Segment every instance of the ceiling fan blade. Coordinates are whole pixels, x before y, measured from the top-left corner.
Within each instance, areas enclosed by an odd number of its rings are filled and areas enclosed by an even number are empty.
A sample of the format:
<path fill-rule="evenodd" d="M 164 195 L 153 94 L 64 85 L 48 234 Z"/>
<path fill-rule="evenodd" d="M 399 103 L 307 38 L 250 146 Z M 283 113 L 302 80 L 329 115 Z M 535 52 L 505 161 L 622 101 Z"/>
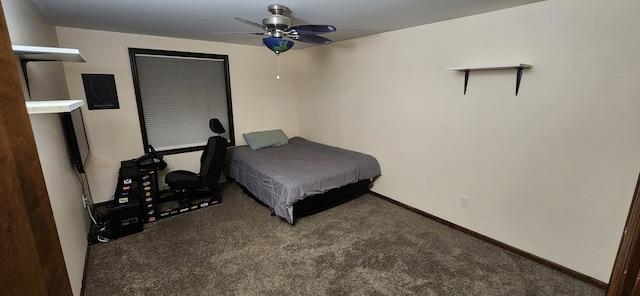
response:
<path fill-rule="evenodd" d="M 321 36 L 313 35 L 298 35 L 294 37 L 290 37 L 292 38 L 299 41 L 308 43 L 327 44 L 333 42 L 329 39 Z"/>
<path fill-rule="evenodd" d="M 263 25 L 252 21 L 247 20 L 240 18 L 236 17 L 233 19 L 235 19 L 246 24 L 254 26 L 260 28 L 264 30 L 265 29 Z"/>
<path fill-rule="evenodd" d="M 298 26 L 294 26 L 289 28 L 288 30 L 293 30 L 297 31 L 300 35 L 310 35 L 321 34 L 325 33 L 334 32 L 337 30 L 334 26 L 330 25 L 302 25 Z"/>
<path fill-rule="evenodd" d="M 267 32 L 213 32 L 209 34 L 212 35 L 221 35 L 236 34 L 240 34 L 253 35 L 266 36 L 270 34 Z"/>

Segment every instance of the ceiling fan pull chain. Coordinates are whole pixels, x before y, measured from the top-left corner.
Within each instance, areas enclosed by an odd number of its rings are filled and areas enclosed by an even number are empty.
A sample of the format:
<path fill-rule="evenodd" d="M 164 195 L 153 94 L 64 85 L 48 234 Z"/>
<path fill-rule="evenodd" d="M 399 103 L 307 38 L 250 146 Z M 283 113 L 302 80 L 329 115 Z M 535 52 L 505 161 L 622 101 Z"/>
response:
<path fill-rule="evenodd" d="M 280 74 L 279 76 L 280 70 L 280 56 L 278 52 L 276 55 L 276 57 L 277 61 L 275 62 L 277 63 L 276 68 L 276 79 L 280 80 Z"/>

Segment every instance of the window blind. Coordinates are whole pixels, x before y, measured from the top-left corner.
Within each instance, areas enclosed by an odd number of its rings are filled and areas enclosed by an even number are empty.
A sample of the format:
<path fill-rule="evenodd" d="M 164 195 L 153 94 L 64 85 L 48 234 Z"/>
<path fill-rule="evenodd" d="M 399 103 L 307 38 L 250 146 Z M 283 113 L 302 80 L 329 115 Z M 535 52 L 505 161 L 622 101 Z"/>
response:
<path fill-rule="evenodd" d="M 205 145 L 208 138 L 214 134 L 209 128 L 209 120 L 214 117 L 219 119 L 227 131 L 223 136 L 229 140 L 229 125 L 227 89 L 225 66 L 225 61 L 221 59 L 216 59 L 140 54 L 135 54 L 135 61 L 139 87 L 139 92 L 143 113 L 148 143 L 160 151 Z"/>

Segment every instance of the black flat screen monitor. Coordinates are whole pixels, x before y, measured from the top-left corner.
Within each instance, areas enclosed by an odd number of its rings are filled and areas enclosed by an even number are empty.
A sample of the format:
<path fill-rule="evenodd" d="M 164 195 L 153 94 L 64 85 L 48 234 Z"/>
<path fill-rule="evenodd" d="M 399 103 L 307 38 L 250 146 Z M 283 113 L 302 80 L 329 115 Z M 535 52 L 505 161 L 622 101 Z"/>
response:
<path fill-rule="evenodd" d="M 89 157 L 90 152 L 88 140 L 87 138 L 82 115 L 80 107 L 70 112 L 61 113 L 60 115 L 65 136 L 69 157 L 76 170 L 80 173 L 85 173 L 85 166 Z"/>

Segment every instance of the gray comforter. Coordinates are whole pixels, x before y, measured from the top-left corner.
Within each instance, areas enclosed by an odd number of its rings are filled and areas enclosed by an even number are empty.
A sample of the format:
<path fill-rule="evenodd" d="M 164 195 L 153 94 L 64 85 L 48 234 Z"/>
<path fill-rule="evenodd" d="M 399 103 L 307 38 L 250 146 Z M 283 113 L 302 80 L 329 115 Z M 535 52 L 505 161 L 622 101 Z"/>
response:
<path fill-rule="evenodd" d="M 309 196 L 320 194 L 336 188 L 366 179 L 372 179 L 381 175 L 380 167 L 377 160 L 369 155 L 313 142 L 299 137 L 295 137 L 290 139 L 288 144 L 282 146 L 265 148 L 253 151 L 249 146 L 239 146 L 230 148 L 227 153 L 226 173 L 237 182 L 244 186 L 259 199 L 273 209 L 276 215 L 286 219 L 289 223 L 293 223 L 293 206 L 295 202 Z"/>

